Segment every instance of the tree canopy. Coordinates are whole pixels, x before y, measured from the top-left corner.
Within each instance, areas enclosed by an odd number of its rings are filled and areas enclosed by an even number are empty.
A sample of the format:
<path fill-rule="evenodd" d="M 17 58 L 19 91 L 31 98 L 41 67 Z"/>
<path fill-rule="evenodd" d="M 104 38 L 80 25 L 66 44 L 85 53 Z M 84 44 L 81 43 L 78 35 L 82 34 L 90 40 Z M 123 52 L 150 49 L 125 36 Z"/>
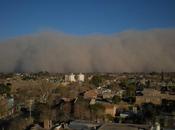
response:
<path fill-rule="evenodd" d="M 118 104 L 121 100 L 121 98 L 119 96 L 115 95 L 112 99 L 113 103 Z"/>
<path fill-rule="evenodd" d="M 91 83 L 97 87 L 99 87 L 99 86 L 102 82 L 102 78 L 100 76 L 96 75 L 97 76 L 93 76 L 92 80 L 91 78 Z"/>
<path fill-rule="evenodd" d="M 8 85 L 2 84 L 0 84 L 0 94 L 10 94 L 11 89 Z"/>

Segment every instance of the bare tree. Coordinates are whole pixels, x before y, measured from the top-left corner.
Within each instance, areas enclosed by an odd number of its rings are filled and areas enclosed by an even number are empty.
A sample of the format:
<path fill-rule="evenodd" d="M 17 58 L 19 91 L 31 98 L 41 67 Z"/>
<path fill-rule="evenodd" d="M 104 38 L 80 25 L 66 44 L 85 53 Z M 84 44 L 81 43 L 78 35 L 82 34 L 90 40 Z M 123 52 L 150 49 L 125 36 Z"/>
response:
<path fill-rule="evenodd" d="M 52 98 L 53 90 L 57 89 L 55 88 L 57 87 L 53 84 L 45 80 L 41 80 L 38 85 L 37 88 L 38 86 L 38 91 L 39 99 L 41 103 L 49 103 L 50 102 Z"/>

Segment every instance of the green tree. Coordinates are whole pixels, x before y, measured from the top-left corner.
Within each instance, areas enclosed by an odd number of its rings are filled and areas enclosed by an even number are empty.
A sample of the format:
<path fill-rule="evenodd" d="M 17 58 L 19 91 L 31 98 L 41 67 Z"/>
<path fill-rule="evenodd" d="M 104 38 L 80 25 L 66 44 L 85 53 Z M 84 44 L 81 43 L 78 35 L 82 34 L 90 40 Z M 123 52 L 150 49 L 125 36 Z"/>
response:
<path fill-rule="evenodd" d="M 154 104 L 150 103 L 146 103 L 142 105 L 142 111 L 145 118 L 147 122 L 151 122 L 149 121 L 154 122 L 155 121 L 156 113 L 156 106 Z"/>
<path fill-rule="evenodd" d="M 90 112 L 89 105 L 89 101 L 84 99 L 81 97 L 80 96 L 74 104 L 74 117 L 80 119 L 90 119 Z"/>
<path fill-rule="evenodd" d="M 127 86 L 126 93 L 128 97 L 135 97 L 136 86 L 133 84 L 131 84 Z"/>
<path fill-rule="evenodd" d="M 121 100 L 122 99 L 118 96 L 116 95 L 112 98 L 112 102 L 115 104 L 118 104 Z"/>
<path fill-rule="evenodd" d="M 92 117 L 95 116 L 96 118 L 96 120 L 103 117 L 104 115 L 105 107 L 101 104 L 97 103 L 95 104 L 90 106 Z"/>
<path fill-rule="evenodd" d="M 98 75 L 94 76 L 93 77 L 91 80 L 91 83 L 97 87 L 99 87 L 99 86 L 102 82 L 102 78 Z"/>
<path fill-rule="evenodd" d="M 8 86 L 4 84 L 0 84 L 0 94 L 10 94 L 11 88 Z"/>
<path fill-rule="evenodd" d="M 3 116 L 7 114 L 8 110 L 7 102 L 4 100 L 0 100 L 0 116 Z"/>
<path fill-rule="evenodd" d="M 16 118 L 9 123 L 8 130 L 25 130 L 27 127 L 28 126 L 32 123 L 30 120 L 30 118 L 25 118 L 27 117 L 23 118 L 25 117 L 20 117 Z"/>
<path fill-rule="evenodd" d="M 109 121 L 114 121 L 114 117 L 111 116 L 113 115 L 108 114 L 104 116 L 106 117 L 105 118 Z"/>
<path fill-rule="evenodd" d="M 35 103 L 34 111 L 33 115 L 36 121 L 41 121 L 41 122 L 45 120 L 46 119 L 52 119 L 52 113 L 51 109 L 49 105 L 45 103 Z"/>
<path fill-rule="evenodd" d="M 135 83 L 128 83 L 126 89 L 125 93 L 123 95 L 124 100 L 131 104 L 135 102 L 136 94 L 136 87 Z"/>

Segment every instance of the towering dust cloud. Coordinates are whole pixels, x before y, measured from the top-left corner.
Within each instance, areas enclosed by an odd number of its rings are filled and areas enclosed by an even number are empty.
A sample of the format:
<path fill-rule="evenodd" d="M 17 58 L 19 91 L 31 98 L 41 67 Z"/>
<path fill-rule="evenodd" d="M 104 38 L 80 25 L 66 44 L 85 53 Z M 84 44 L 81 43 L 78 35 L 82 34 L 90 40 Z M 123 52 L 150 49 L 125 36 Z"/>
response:
<path fill-rule="evenodd" d="M 119 33 L 115 35 L 107 36 L 102 35 L 80 36 L 73 36 L 60 33 L 50 32 L 46 32 L 40 33 L 33 35 L 20 37 L 10 40 L 2 41 L 0 44 L 0 72 L 36 72 L 40 71 L 59 72 L 137 72 L 160 71 L 175 71 L 175 29 L 155 29 L 157 30 L 139 31 L 130 31 Z"/>

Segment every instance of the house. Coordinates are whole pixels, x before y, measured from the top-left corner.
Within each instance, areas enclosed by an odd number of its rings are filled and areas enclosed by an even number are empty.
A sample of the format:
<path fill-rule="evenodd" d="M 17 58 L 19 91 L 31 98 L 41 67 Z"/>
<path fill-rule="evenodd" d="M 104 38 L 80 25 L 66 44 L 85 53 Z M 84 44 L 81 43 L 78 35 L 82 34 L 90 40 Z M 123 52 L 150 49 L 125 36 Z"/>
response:
<path fill-rule="evenodd" d="M 43 128 L 38 124 L 33 124 L 31 125 L 26 129 L 31 130 L 47 130 Z"/>
<path fill-rule="evenodd" d="M 147 89 L 145 88 L 143 92 L 143 96 L 136 96 L 136 100 L 135 104 L 138 104 L 139 105 L 143 103 L 151 103 L 155 104 L 160 105 L 162 101 L 162 99 L 173 100 L 175 100 L 175 95 L 165 94 L 163 93 L 162 95 L 161 91 L 153 89 Z"/>
<path fill-rule="evenodd" d="M 84 82 L 85 79 L 85 75 L 81 73 L 78 75 L 78 81 L 80 82 Z"/>
<path fill-rule="evenodd" d="M 13 113 L 14 115 L 14 98 L 12 97 L 0 96 L 0 119 L 3 118 L 5 118 L 12 115 Z"/>
<path fill-rule="evenodd" d="M 92 105 L 93 105 L 97 102 L 96 101 L 95 99 L 91 99 L 89 104 Z"/>
<path fill-rule="evenodd" d="M 92 90 L 86 91 L 84 94 L 84 99 L 96 99 L 98 94 L 96 89 L 94 89 Z"/>
<path fill-rule="evenodd" d="M 108 123 L 104 124 L 96 130 L 150 130 L 151 128 L 152 127 L 148 125 L 144 125 L 130 124 L 123 124 L 111 123 Z"/>
<path fill-rule="evenodd" d="M 68 82 L 69 80 L 69 75 L 65 75 L 64 78 L 65 82 Z"/>
<path fill-rule="evenodd" d="M 117 106 L 114 104 L 103 104 L 103 105 L 105 109 L 105 114 L 108 115 L 112 115 L 110 116 L 115 117 Z"/>
<path fill-rule="evenodd" d="M 153 89 L 144 89 L 143 94 L 143 96 L 136 96 L 136 100 L 135 104 L 138 104 L 139 105 L 143 103 L 151 103 L 159 105 L 161 104 L 162 99 L 161 95 L 162 96 L 160 92 L 160 91 Z"/>
<path fill-rule="evenodd" d="M 123 95 L 125 91 L 126 90 L 120 90 L 116 93 L 117 97 L 118 95 L 121 99 Z"/>
<path fill-rule="evenodd" d="M 93 123 L 88 121 L 80 120 L 82 121 L 78 120 L 77 120 L 70 122 L 71 123 L 67 126 L 72 130 L 96 130 L 96 128 L 100 125 L 97 123 Z"/>
<path fill-rule="evenodd" d="M 69 130 L 70 130 L 68 126 L 68 124 L 67 124 L 63 122 L 59 124 L 57 124 L 54 126 L 53 127 L 51 130 L 66 130 L 64 129 Z"/>
<path fill-rule="evenodd" d="M 76 82 L 75 75 L 73 73 L 69 75 L 69 81 L 72 82 Z"/>
<path fill-rule="evenodd" d="M 142 105 L 140 104 L 147 103 L 151 103 L 155 104 L 160 105 L 162 100 L 160 97 L 152 97 L 140 96 L 136 96 L 136 100 L 135 104 Z"/>
<path fill-rule="evenodd" d="M 46 129 L 50 129 L 52 126 L 52 121 L 47 119 L 45 119 L 43 123 L 44 125 L 45 130 Z"/>
<path fill-rule="evenodd" d="M 57 126 L 52 130 L 64 130 L 64 127 L 63 129 L 61 125 Z"/>
<path fill-rule="evenodd" d="M 72 72 L 70 75 L 65 75 L 65 81 L 68 82 L 76 82 L 75 76 Z"/>
<path fill-rule="evenodd" d="M 102 95 L 103 99 L 109 99 L 113 97 L 115 95 L 110 92 L 104 92 Z"/>

